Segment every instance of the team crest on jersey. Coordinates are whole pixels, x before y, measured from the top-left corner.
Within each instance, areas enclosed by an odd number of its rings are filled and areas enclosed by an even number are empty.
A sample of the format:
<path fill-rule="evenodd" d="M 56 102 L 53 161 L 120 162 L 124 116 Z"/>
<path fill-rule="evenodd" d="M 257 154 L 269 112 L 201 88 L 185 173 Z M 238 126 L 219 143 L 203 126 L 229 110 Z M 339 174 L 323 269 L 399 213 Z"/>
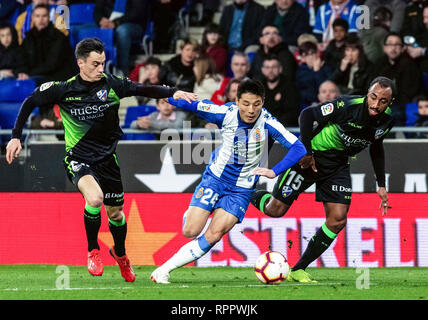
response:
<path fill-rule="evenodd" d="M 40 89 L 40 93 L 41 92 L 49 88 L 53 85 L 54 82 L 52 81 L 50 82 L 43 83 L 42 86 L 41 84 L 39 91 Z"/>
<path fill-rule="evenodd" d="M 204 188 L 201 187 L 198 191 L 195 197 L 198 199 L 202 197 Z"/>
<path fill-rule="evenodd" d="M 376 129 L 375 136 L 375 140 L 376 140 L 383 136 L 385 132 L 383 131 L 385 130 L 379 129 L 377 131 Z"/>
<path fill-rule="evenodd" d="M 97 92 L 97 96 L 100 100 L 104 102 L 105 100 L 106 102 L 107 96 L 107 90 L 101 90 Z"/>
<path fill-rule="evenodd" d="M 290 196 L 293 191 L 293 189 L 292 188 L 288 186 L 284 186 L 282 189 L 282 196 L 285 198 L 289 196 Z"/>
<path fill-rule="evenodd" d="M 328 104 L 321 106 L 321 111 L 323 116 L 326 116 L 332 113 L 334 109 L 334 105 L 332 103 L 328 103 Z"/>

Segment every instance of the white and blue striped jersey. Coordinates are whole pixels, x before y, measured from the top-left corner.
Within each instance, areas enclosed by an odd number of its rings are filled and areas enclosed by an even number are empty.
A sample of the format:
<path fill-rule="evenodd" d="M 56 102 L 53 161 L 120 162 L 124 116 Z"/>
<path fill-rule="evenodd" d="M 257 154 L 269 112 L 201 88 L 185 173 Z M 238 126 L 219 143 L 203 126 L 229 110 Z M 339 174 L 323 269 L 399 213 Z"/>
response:
<path fill-rule="evenodd" d="M 288 152 L 284 160 L 288 157 L 288 161 L 282 161 L 276 165 L 273 169 L 277 175 L 281 173 L 290 167 L 300 159 L 306 152 L 303 144 L 263 107 L 259 117 L 255 122 L 250 124 L 243 122 L 240 118 L 238 107 L 233 103 L 219 106 L 208 100 L 199 101 L 195 101 L 191 104 L 181 99 L 176 101 L 170 97 L 169 102 L 172 104 L 187 110 L 196 112 L 199 117 L 218 126 L 221 131 L 223 141 L 220 147 L 213 152 L 210 163 L 207 166 L 205 172 L 211 174 L 220 179 L 230 184 L 240 187 L 249 189 L 254 188 L 259 176 L 255 176 L 251 173 L 255 168 L 265 165 L 268 156 L 268 152 L 274 141 L 277 141 L 286 148 L 289 149 L 296 146 L 292 152 Z"/>

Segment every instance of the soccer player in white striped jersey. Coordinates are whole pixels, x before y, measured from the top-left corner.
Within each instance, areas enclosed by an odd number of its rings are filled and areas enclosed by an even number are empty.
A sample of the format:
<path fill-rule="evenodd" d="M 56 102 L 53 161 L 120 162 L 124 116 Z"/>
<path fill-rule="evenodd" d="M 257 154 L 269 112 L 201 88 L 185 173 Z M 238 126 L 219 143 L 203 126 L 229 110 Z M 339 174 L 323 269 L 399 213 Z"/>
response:
<path fill-rule="evenodd" d="M 195 112 L 201 118 L 217 125 L 221 130 L 223 141 L 222 145 L 214 151 L 210 162 L 207 166 L 200 183 L 196 188 L 189 206 L 183 217 L 183 236 L 194 239 L 183 246 L 167 261 L 150 275 L 153 282 L 168 284 L 171 271 L 198 259 L 211 249 L 236 223 L 240 223 L 243 219 L 259 176 L 274 178 L 295 164 L 306 154 L 306 150 L 302 143 L 279 122 L 263 107 L 265 94 L 263 85 L 256 80 L 246 79 L 239 84 L 236 101 L 228 104 L 219 106 L 207 100 L 188 102 L 182 99 L 176 100 L 169 98 L 169 103 L 185 110 Z M 289 151 L 284 158 L 271 169 L 265 167 L 268 150 L 276 140 Z M 201 233 L 212 213 L 212 219 L 204 234 Z"/>

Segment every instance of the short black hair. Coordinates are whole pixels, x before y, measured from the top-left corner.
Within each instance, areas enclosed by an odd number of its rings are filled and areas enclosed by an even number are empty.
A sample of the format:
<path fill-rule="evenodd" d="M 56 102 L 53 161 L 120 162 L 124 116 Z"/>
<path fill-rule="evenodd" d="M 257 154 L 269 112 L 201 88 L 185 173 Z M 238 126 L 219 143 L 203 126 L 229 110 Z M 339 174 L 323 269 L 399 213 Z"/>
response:
<path fill-rule="evenodd" d="M 96 38 L 86 38 L 82 40 L 76 45 L 75 54 L 76 59 L 81 59 L 85 60 L 90 54 L 93 51 L 97 53 L 102 54 L 105 50 L 103 42 L 100 39 Z"/>
<path fill-rule="evenodd" d="M 394 36 L 400 38 L 402 44 L 404 45 L 404 40 L 402 36 L 399 33 L 395 32 L 390 32 L 385 36 L 384 41 L 384 46 L 386 43 L 388 38 L 392 36 Z"/>
<path fill-rule="evenodd" d="M 369 91 L 375 84 L 379 84 L 382 88 L 391 88 L 392 92 L 392 97 L 394 98 L 396 94 L 396 86 L 394 81 L 389 78 L 383 76 L 379 76 L 374 79 L 371 82 L 369 86 Z"/>
<path fill-rule="evenodd" d="M 333 29 L 338 26 L 343 28 L 346 32 L 349 30 L 349 24 L 345 19 L 341 18 L 338 18 L 334 20 L 333 25 Z"/>
<path fill-rule="evenodd" d="M 45 4 L 39 4 L 35 6 L 34 7 L 32 11 L 33 14 L 34 12 L 34 11 L 41 8 L 47 10 L 48 14 L 49 14 L 50 9 L 49 5 Z"/>
<path fill-rule="evenodd" d="M 248 93 L 260 96 L 264 101 L 265 97 L 265 90 L 263 85 L 260 81 L 251 79 L 249 78 L 244 78 L 240 83 L 238 86 L 237 93 L 237 98 L 240 99 L 243 93 Z"/>
<path fill-rule="evenodd" d="M 156 65 L 160 67 L 162 66 L 162 62 L 159 58 L 152 56 L 150 56 L 150 58 L 149 56 L 145 62 L 145 65 Z"/>

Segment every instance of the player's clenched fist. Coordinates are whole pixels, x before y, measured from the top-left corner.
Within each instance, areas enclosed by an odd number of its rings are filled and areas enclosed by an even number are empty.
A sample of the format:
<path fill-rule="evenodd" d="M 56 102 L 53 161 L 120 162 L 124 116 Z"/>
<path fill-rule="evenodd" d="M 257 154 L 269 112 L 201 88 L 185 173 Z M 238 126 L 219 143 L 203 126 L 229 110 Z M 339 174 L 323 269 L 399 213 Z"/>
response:
<path fill-rule="evenodd" d="M 12 163 L 14 159 L 18 157 L 22 149 L 20 139 L 14 138 L 10 140 L 6 148 L 6 161 L 10 164 Z"/>

